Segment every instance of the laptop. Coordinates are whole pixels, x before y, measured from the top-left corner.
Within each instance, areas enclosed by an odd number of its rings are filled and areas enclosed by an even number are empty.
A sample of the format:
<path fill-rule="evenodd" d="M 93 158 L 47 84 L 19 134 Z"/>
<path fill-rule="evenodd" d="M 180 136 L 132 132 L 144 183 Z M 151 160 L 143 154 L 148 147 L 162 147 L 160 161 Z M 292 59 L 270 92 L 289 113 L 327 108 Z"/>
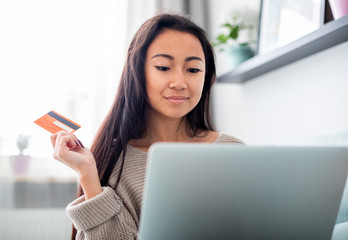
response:
<path fill-rule="evenodd" d="M 142 210 L 140 219 L 139 240 L 206 239 L 293 239 L 331 239 L 348 172 L 348 147 L 250 147 L 219 144 L 203 144 L 159 143 L 152 146 L 149 153 Z"/>

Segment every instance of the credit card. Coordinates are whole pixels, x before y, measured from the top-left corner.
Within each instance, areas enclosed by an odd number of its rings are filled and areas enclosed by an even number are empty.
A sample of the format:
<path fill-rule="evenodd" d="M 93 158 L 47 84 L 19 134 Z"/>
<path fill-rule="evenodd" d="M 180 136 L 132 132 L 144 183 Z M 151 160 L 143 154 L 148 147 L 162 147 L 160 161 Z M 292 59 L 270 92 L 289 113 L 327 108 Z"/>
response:
<path fill-rule="evenodd" d="M 66 131 L 70 133 L 72 133 L 79 129 L 81 126 L 67 118 L 61 115 L 54 111 L 52 111 L 48 112 L 48 113 L 33 122 L 48 131 L 54 134 L 60 131 Z"/>

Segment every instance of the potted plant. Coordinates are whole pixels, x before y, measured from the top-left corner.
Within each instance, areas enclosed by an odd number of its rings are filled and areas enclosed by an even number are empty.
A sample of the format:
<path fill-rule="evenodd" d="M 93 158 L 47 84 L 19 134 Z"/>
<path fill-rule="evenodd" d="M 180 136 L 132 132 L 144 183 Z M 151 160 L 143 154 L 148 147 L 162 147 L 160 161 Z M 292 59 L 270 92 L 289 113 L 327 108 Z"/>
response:
<path fill-rule="evenodd" d="M 231 68 L 234 68 L 241 63 L 255 55 L 254 47 L 252 46 L 256 41 L 252 39 L 252 31 L 257 23 L 253 15 L 248 12 L 243 13 L 235 11 L 231 13 L 230 18 L 225 22 L 221 26 L 225 31 L 217 36 L 213 45 L 220 52 L 226 52 L 226 56 L 229 60 L 229 64 Z"/>
<path fill-rule="evenodd" d="M 12 163 L 12 168 L 15 173 L 23 174 L 27 172 L 29 167 L 30 157 L 29 155 L 24 155 L 25 150 L 29 147 L 29 141 L 31 136 L 27 135 L 19 135 L 17 138 L 16 142 L 18 150 L 19 150 L 19 154 L 17 155 L 10 156 L 10 159 Z"/>

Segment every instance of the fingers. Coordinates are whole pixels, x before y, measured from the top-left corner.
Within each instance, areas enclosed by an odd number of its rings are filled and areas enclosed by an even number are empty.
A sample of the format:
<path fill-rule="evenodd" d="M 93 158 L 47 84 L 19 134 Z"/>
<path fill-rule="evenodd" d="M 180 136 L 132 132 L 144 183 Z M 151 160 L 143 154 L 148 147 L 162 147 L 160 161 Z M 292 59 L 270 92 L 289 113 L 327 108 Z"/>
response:
<path fill-rule="evenodd" d="M 62 137 L 67 136 L 73 137 L 76 140 L 77 139 L 75 135 L 69 133 L 64 131 L 60 131 L 56 133 L 52 135 L 51 135 L 50 139 L 51 139 L 52 146 L 54 147 L 61 141 Z M 76 145 L 78 145 L 77 143 Z"/>
<path fill-rule="evenodd" d="M 95 160 L 92 153 L 90 152 L 88 148 L 85 148 L 75 135 L 64 131 L 54 134 L 50 137 L 53 148 L 54 146 L 53 158 L 66 165 L 76 171 L 79 175 L 88 172 L 96 170 L 96 165 Z"/>
<path fill-rule="evenodd" d="M 52 146 L 54 147 L 54 157 L 57 159 L 62 157 L 66 151 L 68 151 L 71 149 L 84 148 L 84 147 L 80 141 L 79 141 L 75 135 L 64 131 L 60 131 L 55 134 L 51 135 L 50 139 L 51 139 Z"/>
<path fill-rule="evenodd" d="M 72 137 L 73 137 L 75 144 L 75 145 L 80 147 L 85 148 L 79 139 L 74 135 L 70 133 L 63 131 L 61 131 L 51 135 L 50 139 L 53 147 L 55 147 L 56 143 L 59 142 L 61 137 L 64 136 L 68 136 L 68 135 Z"/>
<path fill-rule="evenodd" d="M 52 146 L 53 146 L 54 149 L 55 147 L 55 145 L 58 133 L 54 133 L 56 134 L 52 134 L 50 138 Z"/>

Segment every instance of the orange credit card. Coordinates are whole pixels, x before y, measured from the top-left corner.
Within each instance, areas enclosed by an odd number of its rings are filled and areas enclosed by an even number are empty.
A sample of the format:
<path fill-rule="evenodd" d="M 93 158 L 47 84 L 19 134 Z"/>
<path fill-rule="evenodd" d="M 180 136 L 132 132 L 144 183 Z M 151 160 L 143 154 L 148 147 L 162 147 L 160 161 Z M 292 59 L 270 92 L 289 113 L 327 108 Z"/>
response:
<path fill-rule="evenodd" d="M 66 132 L 72 133 L 79 129 L 81 126 L 67 118 L 61 115 L 54 111 L 51 111 L 46 114 L 35 121 L 33 122 L 35 123 L 46 130 L 54 134 L 60 131 L 68 131 Z"/>

